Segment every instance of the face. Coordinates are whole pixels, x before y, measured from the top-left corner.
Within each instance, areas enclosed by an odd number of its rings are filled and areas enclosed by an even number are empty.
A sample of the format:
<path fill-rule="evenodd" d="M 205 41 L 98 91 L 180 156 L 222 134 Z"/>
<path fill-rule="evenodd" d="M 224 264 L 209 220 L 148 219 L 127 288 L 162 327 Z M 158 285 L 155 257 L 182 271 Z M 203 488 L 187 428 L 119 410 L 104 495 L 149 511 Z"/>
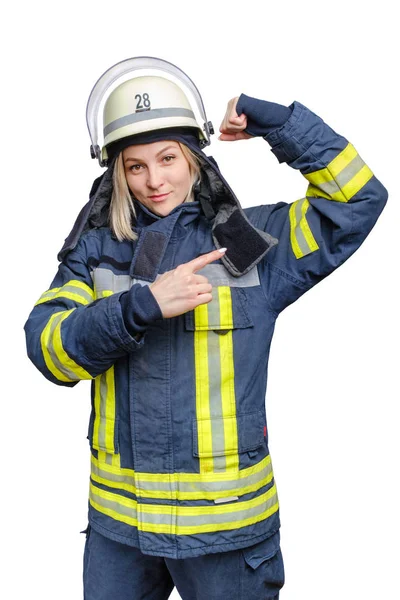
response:
<path fill-rule="evenodd" d="M 169 140 L 130 146 L 123 151 L 123 160 L 127 185 L 137 200 L 156 214 L 160 216 L 165 216 L 184 201 L 188 193 L 192 180 L 188 163 L 177 142 Z"/>

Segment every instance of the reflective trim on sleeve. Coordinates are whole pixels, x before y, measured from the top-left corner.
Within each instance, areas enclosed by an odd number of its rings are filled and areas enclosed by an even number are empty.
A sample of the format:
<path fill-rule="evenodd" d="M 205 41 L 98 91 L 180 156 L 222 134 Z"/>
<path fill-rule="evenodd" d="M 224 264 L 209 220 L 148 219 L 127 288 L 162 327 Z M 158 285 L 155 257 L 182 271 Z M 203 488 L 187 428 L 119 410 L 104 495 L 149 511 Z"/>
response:
<path fill-rule="evenodd" d="M 319 249 L 319 247 L 311 231 L 306 218 L 306 213 L 309 209 L 312 210 L 306 197 L 297 201 L 292 204 L 289 211 L 290 227 L 290 236 L 292 249 L 297 259 L 307 255 Z"/>
<path fill-rule="evenodd" d="M 175 535 L 189 535 L 201 533 L 238 529 L 266 519 L 278 510 L 279 503 L 275 484 L 266 492 L 251 500 L 231 502 L 224 505 L 190 506 L 145 504 L 119 494 L 103 490 L 91 484 L 89 498 L 92 506 L 101 512 L 115 519 L 136 527 L 140 530 L 157 533 L 165 533 Z"/>
<path fill-rule="evenodd" d="M 341 152 L 328 164 L 326 168 L 304 175 L 306 179 L 311 183 L 307 191 L 307 196 L 321 196 L 325 198 L 341 202 L 348 202 L 369 180 L 374 175 L 358 154 L 353 145 L 349 143 L 343 151 Z"/>
<path fill-rule="evenodd" d="M 53 288 L 44 292 L 34 306 L 59 298 L 66 298 L 80 304 L 86 305 L 92 302 L 94 298 L 94 292 L 89 286 L 82 282 L 77 280 L 70 280 L 61 287 L 57 288 Z"/>
<path fill-rule="evenodd" d="M 124 490 L 144 498 L 190 500 L 209 500 L 214 501 L 235 495 L 240 496 L 257 491 L 271 482 L 273 478 L 273 472 L 270 454 L 255 465 L 239 471 L 237 474 L 229 472 L 201 474 L 195 473 L 179 473 L 167 474 L 135 472 L 130 469 L 123 468 L 103 462 L 102 454 L 99 453 L 99 460 L 92 456 L 91 461 L 91 474 L 93 481 L 109 487 Z"/>
<path fill-rule="evenodd" d="M 95 390 L 94 395 L 94 403 L 95 415 L 93 431 L 92 447 L 111 455 L 118 453 L 118 449 L 115 445 L 116 404 L 115 395 L 114 366 L 95 378 L 94 386 Z"/>
<path fill-rule="evenodd" d="M 41 335 L 41 346 L 45 362 L 48 369 L 57 379 L 67 382 L 71 382 L 83 379 L 94 379 L 91 375 L 71 358 L 67 354 L 63 347 L 61 327 L 63 322 L 77 309 L 70 309 L 72 310 L 54 313 L 49 320 Z"/>

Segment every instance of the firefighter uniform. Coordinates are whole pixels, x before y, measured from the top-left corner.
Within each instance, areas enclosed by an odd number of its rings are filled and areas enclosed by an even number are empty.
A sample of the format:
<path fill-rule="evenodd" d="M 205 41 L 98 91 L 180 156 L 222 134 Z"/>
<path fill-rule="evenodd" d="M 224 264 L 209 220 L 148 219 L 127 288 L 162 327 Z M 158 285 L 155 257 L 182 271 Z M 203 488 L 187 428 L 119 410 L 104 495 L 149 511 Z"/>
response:
<path fill-rule="evenodd" d="M 50 382 L 71 387 L 84 378 L 92 380 L 90 425 L 91 471 L 89 498 L 89 529 L 111 541 L 131 546 L 133 550 L 177 564 L 182 559 L 207 558 L 209 554 L 239 552 L 250 569 L 269 562 L 279 551 L 279 503 L 269 448 L 265 404 L 269 350 L 276 320 L 281 311 L 348 259 L 371 231 L 387 200 L 387 192 L 351 144 L 300 102 L 293 102 L 288 120 L 264 135 L 277 159 L 300 171 L 308 183 L 303 197 L 290 204 L 282 202 L 240 209 L 243 226 L 235 229 L 236 213 L 226 211 L 216 226 L 213 219 L 219 208 L 237 206 L 237 200 L 213 159 L 194 146 L 209 186 L 215 215 L 206 215 L 201 200 L 181 204 L 161 218 L 137 202 L 136 241 L 118 241 L 103 218 L 110 199 L 112 164 L 92 189 L 92 195 L 64 249 L 57 276 L 37 302 L 26 324 L 27 346 L 31 360 Z M 213 301 L 177 317 L 164 319 L 148 285 L 159 275 L 214 249 L 222 232 L 227 257 L 200 270 L 213 286 Z M 255 125 L 268 121 L 268 115 L 262 113 L 262 103 L 241 94 L 237 113 L 244 112 Z M 275 589 L 268 598 L 274 598 L 283 582 L 281 565 Z M 234 232 L 230 237 L 224 226 L 228 222 Z M 242 254 L 234 255 L 239 243 Z"/>

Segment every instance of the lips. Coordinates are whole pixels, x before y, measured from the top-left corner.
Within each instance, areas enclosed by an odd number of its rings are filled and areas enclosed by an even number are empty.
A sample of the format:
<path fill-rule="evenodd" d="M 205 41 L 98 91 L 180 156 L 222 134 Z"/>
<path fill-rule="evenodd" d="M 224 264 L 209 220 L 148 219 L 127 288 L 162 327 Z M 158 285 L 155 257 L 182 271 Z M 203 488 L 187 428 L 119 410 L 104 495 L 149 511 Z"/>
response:
<path fill-rule="evenodd" d="M 158 201 L 162 201 L 163 200 L 168 196 L 170 192 L 168 192 L 168 193 L 160 195 L 149 196 L 150 199 L 156 202 Z"/>

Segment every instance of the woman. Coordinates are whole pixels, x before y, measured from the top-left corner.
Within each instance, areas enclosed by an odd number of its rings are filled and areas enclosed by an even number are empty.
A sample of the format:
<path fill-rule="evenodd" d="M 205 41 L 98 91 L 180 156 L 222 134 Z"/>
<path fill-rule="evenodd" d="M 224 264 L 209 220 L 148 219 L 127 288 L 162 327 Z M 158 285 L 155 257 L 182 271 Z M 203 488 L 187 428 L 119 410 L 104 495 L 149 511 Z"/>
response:
<path fill-rule="evenodd" d="M 387 192 L 350 144 L 298 101 L 288 108 L 242 95 L 230 101 L 220 129 L 224 142 L 263 135 L 277 158 L 300 170 L 308 181 L 307 196 L 291 204 L 264 205 L 243 210 L 213 160 L 202 152 L 212 131 L 193 83 L 177 68 L 161 60 L 130 59 L 111 68 L 94 87 L 103 94 L 120 75 L 149 65 L 178 77 L 182 86 L 157 76 L 137 76 L 119 85 L 108 96 L 104 111 L 104 144 L 98 147 L 93 117 L 101 101 L 92 91 L 88 112 L 93 154 L 108 168 L 92 187 L 91 194 L 60 254 L 60 268 L 50 287 L 39 299 L 26 324 L 28 356 L 49 380 L 70 387 L 82 379 L 93 379 L 90 423 L 91 471 L 88 526 L 84 562 L 85 599 L 167 599 L 175 585 L 183 599 L 277 599 L 285 579 L 279 537 L 279 507 L 269 451 L 264 403 L 269 349 L 277 314 L 341 264 L 362 244 L 386 204 Z M 185 83 L 194 94 L 205 125 L 199 125 L 182 88 Z"/>

